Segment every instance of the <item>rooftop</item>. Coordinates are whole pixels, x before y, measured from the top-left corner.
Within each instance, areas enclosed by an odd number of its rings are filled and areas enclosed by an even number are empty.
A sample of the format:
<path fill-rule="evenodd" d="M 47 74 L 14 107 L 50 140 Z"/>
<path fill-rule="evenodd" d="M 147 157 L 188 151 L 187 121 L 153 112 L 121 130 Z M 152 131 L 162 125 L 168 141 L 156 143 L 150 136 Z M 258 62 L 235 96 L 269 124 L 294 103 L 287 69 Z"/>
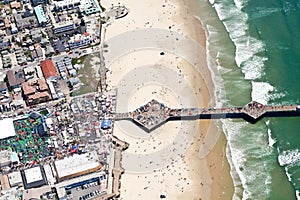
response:
<path fill-rule="evenodd" d="M 51 99 L 51 95 L 46 91 L 44 92 L 36 93 L 28 96 L 29 102 L 31 100 L 38 99 L 44 97 L 48 97 L 48 99 Z"/>
<path fill-rule="evenodd" d="M 2 139 L 14 136 L 16 135 L 14 128 L 13 121 L 11 118 L 7 118 L 0 120 L 0 131 L 1 129 L 0 135 L 0 139 Z"/>
<path fill-rule="evenodd" d="M 55 161 L 55 170 L 56 168 L 58 178 L 61 179 L 78 176 L 84 174 L 94 171 L 101 168 L 101 164 L 99 162 L 97 158 L 98 157 L 96 152 L 94 150 L 93 152 L 82 154 L 80 155 L 76 154 L 70 157 L 62 159 L 62 160 Z"/>
<path fill-rule="evenodd" d="M 21 173 L 24 184 L 25 189 L 36 187 L 38 187 L 46 184 L 45 174 L 43 169 L 42 166 L 37 166 L 27 169 L 21 171 Z"/>
<path fill-rule="evenodd" d="M 39 6 L 34 7 L 34 10 L 36 14 L 39 24 L 46 23 L 48 22 L 49 18 L 47 17 L 46 16 L 44 11 L 42 5 L 37 5 Z"/>
<path fill-rule="evenodd" d="M 21 173 L 18 171 L 14 171 L 16 172 L 9 173 L 8 176 L 9 182 L 11 187 L 17 186 L 19 184 L 23 182 L 22 180 Z"/>
<path fill-rule="evenodd" d="M 47 79 L 54 76 L 57 76 L 57 74 L 53 63 L 52 60 L 45 60 L 41 62 L 41 68 L 44 75 L 45 79 Z"/>
<path fill-rule="evenodd" d="M 15 86 L 20 84 L 25 81 L 23 72 L 21 71 L 23 70 L 17 71 L 9 70 L 8 72 L 7 70 L 7 75 L 8 81 L 10 86 Z"/>

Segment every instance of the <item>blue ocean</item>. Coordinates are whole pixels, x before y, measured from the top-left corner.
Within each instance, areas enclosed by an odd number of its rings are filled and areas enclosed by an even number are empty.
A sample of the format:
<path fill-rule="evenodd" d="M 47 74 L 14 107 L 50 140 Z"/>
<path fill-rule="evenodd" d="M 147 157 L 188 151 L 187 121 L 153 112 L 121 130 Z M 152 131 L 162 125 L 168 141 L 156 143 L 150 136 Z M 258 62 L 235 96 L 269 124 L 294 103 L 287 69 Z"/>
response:
<path fill-rule="evenodd" d="M 199 0 L 190 0 L 195 15 L 199 17 L 207 32 L 207 52 L 209 56 L 207 60 L 215 81 L 215 92 L 216 106 L 242 106 L 252 100 L 265 104 L 300 104 L 300 86 L 298 82 L 300 78 L 300 0 L 294 0 Z M 233 120 L 227 119 L 220 122 L 228 141 L 227 148 L 227 155 L 231 168 L 231 175 L 233 179 L 235 190 L 233 199 L 272 199 L 286 200 L 300 199 L 300 117 L 285 117 L 281 118 L 265 118 L 256 124 L 250 124 L 242 120 Z"/>

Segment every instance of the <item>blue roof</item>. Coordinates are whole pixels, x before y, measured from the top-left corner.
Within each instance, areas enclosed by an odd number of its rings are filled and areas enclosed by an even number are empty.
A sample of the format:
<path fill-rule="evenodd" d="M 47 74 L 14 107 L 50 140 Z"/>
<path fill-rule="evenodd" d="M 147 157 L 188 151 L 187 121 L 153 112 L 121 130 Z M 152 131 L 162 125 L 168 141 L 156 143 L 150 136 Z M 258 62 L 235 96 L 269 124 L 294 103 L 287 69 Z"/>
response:
<path fill-rule="evenodd" d="M 43 9 L 42 5 L 37 5 L 39 6 L 34 7 L 34 10 L 36 14 L 39 24 L 46 23 L 48 22 L 48 17 L 46 17 L 46 16 Z"/>

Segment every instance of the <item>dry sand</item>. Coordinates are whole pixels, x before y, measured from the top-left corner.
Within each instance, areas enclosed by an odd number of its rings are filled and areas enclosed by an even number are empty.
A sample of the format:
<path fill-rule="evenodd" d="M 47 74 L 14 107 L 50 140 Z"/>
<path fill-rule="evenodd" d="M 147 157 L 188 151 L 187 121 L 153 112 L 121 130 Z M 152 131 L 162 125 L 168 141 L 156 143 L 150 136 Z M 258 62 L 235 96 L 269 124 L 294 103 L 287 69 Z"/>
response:
<path fill-rule="evenodd" d="M 133 49 L 120 55 L 107 55 L 106 63 L 109 69 L 108 78 L 109 87 L 118 87 L 118 98 L 117 111 L 122 112 L 135 109 L 153 98 L 171 107 L 209 106 L 212 96 L 213 86 L 209 70 L 206 66 L 205 51 L 205 33 L 197 20 L 188 14 L 187 9 L 182 1 L 156 0 L 125 0 L 121 2 L 129 9 L 129 13 L 126 17 L 114 21 L 106 30 L 106 40 L 112 40 L 123 33 L 147 28 L 173 31 L 180 34 L 182 38 L 188 38 L 199 43 L 203 48 L 195 51 L 192 47 L 185 53 L 196 54 L 205 54 L 195 64 L 189 56 L 175 54 L 180 51 L 180 45 L 172 48 L 168 42 L 164 43 L 158 39 L 158 45 L 153 48 L 144 48 Z M 121 139 L 127 141 L 130 145 L 129 149 L 124 152 L 122 164 L 126 171 L 121 180 L 121 199 L 128 200 L 142 199 L 147 200 L 159 199 L 159 195 L 163 192 L 167 192 L 167 199 L 193 200 L 206 199 L 231 199 L 233 192 L 233 187 L 229 172 L 229 167 L 225 153 L 226 140 L 213 123 L 207 120 L 188 122 L 170 122 L 150 133 L 146 133 L 129 122 L 119 122 L 115 124 L 114 134 Z M 109 8 L 111 4 L 118 5 L 119 1 L 111 0 L 100 1 L 104 7 Z M 121 49 L 135 44 L 128 44 L 119 42 Z M 160 53 L 164 50 L 161 45 L 168 49 L 162 57 Z M 170 37 L 165 39 L 170 39 L 174 34 L 170 32 Z M 182 48 L 189 49 L 183 43 Z"/>

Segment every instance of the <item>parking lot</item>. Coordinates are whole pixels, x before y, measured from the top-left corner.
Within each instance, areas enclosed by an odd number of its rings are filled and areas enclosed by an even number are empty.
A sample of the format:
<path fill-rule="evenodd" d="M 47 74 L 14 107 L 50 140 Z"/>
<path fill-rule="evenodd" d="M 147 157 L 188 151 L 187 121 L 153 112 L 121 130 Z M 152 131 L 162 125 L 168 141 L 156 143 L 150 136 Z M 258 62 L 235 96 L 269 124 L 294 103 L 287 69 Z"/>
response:
<path fill-rule="evenodd" d="M 76 187 L 71 186 L 71 187 L 66 186 L 66 191 L 68 198 L 68 199 L 77 200 L 84 200 L 91 199 L 104 194 L 106 193 L 106 188 L 107 180 L 105 175 L 103 175 L 98 178 L 96 178 L 78 183 L 75 185 Z"/>

